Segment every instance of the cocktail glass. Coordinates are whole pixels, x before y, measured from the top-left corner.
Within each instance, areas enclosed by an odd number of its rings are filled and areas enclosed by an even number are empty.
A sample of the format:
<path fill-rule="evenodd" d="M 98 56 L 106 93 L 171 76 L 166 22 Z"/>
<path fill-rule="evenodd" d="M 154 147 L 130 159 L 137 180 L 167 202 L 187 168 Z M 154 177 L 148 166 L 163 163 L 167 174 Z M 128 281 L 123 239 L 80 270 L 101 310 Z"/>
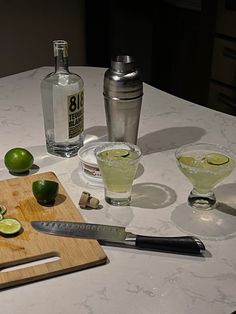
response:
<path fill-rule="evenodd" d="M 95 153 L 103 181 L 105 189 L 105 199 L 107 203 L 117 206 L 122 205 L 129 205 L 131 200 L 131 194 L 132 186 L 138 166 L 141 155 L 141 152 L 139 147 L 133 144 L 121 142 L 108 142 L 99 146 L 95 149 Z"/>
<path fill-rule="evenodd" d="M 191 207 L 204 210 L 209 210 L 215 208 L 216 204 L 216 198 L 214 192 L 212 191 L 214 187 L 232 172 L 236 164 L 236 158 L 235 154 L 225 147 L 216 144 L 202 143 L 197 143 L 195 144 L 188 144 L 177 149 L 175 154 L 178 166 L 182 173 L 190 180 L 193 185 L 193 188 L 188 197 L 188 202 Z"/>

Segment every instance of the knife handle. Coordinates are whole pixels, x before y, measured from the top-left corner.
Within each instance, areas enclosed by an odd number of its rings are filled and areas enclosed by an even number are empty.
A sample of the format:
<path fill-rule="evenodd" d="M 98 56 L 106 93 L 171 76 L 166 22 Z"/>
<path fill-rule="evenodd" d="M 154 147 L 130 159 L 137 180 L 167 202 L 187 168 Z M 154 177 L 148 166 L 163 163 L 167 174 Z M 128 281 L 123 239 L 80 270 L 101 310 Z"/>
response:
<path fill-rule="evenodd" d="M 145 236 L 137 235 L 136 238 L 136 247 L 146 249 L 144 248 L 148 249 L 164 251 L 184 253 L 199 254 L 203 251 L 205 250 L 205 246 L 201 240 L 195 237 L 191 236 L 169 237 L 157 237 Z"/>

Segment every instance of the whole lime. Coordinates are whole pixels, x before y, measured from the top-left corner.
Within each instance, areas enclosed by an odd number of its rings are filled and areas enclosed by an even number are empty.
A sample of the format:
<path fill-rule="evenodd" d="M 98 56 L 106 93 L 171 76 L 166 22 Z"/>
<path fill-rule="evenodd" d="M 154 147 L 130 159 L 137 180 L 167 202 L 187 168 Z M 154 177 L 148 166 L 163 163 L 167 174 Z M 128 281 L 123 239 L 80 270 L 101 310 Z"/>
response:
<path fill-rule="evenodd" d="M 58 193 L 59 188 L 59 184 L 57 182 L 48 180 L 37 180 L 32 183 L 32 188 L 33 194 L 37 201 L 42 204 L 50 204 L 54 202 L 56 197 Z"/>
<path fill-rule="evenodd" d="M 32 167 L 34 160 L 33 155 L 27 150 L 23 148 L 18 147 L 10 149 L 5 155 L 4 160 L 6 166 L 10 172 L 20 174 L 18 173 L 23 173 L 27 171 Z"/>

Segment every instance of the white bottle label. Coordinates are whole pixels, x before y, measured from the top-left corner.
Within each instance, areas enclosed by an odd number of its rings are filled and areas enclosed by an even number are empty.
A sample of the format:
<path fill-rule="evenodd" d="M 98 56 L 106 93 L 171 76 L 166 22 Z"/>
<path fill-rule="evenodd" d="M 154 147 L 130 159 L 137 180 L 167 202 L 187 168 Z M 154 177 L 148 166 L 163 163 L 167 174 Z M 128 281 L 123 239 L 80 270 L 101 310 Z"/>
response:
<path fill-rule="evenodd" d="M 68 111 L 68 131 L 69 139 L 73 138 L 79 135 L 83 132 L 84 128 L 84 98 L 83 91 L 79 92 L 81 93 L 78 93 L 71 95 L 67 97 Z"/>
<path fill-rule="evenodd" d="M 55 142 L 61 143 L 66 142 L 74 137 L 78 135 L 82 132 L 84 127 L 83 122 L 83 115 L 84 111 L 83 100 L 83 91 L 78 93 L 78 83 L 72 84 L 63 86 L 63 85 L 53 87 L 53 104 L 54 126 L 54 136 Z M 75 102 L 76 106 L 73 108 L 74 96 L 75 98 Z M 80 116 L 79 120 L 80 121 L 76 120 L 76 115 Z M 79 98 L 79 103 L 77 102 Z"/>

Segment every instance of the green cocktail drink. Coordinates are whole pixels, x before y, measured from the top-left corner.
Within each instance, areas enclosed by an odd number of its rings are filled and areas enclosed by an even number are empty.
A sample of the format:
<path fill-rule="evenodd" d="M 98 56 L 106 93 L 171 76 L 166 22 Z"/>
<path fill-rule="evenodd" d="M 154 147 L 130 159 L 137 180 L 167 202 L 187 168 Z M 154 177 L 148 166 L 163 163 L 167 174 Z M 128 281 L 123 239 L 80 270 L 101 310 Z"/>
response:
<path fill-rule="evenodd" d="M 231 158 L 223 154 L 215 153 L 210 153 L 206 151 L 198 151 L 200 152 L 195 152 L 184 155 L 178 157 L 179 165 L 181 170 L 189 179 L 192 183 L 196 190 L 201 193 L 205 193 L 212 189 L 219 182 L 224 178 L 230 174 L 236 162 Z"/>
<path fill-rule="evenodd" d="M 131 198 L 131 193 L 133 181 L 137 170 L 141 154 L 140 149 L 135 145 L 127 143 L 111 142 L 104 145 L 98 147 L 95 151 L 98 164 L 100 169 L 104 184 L 105 188 L 105 198 L 107 202 L 113 205 L 129 205 Z"/>
<path fill-rule="evenodd" d="M 193 189 L 190 194 L 188 199 L 189 203 L 192 207 L 204 209 L 212 209 L 216 203 L 215 194 L 211 191 L 215 186 L 231 173 L 235 166 L 234 154 L 222 146 L 210 144 L 200 143 L 198 144 L 194 144 L 186 145 L 176 151 L 176 156 L 178 165 L 183 174 L 190 180 L 193 185 Z"/>

